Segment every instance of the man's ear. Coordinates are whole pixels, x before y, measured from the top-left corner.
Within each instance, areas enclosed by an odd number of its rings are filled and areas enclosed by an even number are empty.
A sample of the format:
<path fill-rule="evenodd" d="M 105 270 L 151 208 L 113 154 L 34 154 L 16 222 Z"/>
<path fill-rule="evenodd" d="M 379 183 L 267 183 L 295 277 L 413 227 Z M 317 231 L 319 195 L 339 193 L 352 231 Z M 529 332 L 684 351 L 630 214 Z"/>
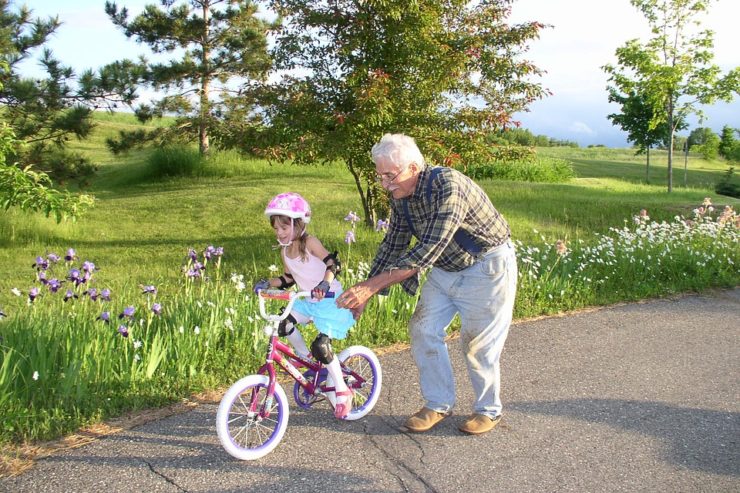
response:
<path fill-rule="evenodd" d="M 413 174 L 417 174 L 420 170 L 420 166 L 415 162 L 413 162 L 409 164 L 409 168 L 410 167 Z"/>

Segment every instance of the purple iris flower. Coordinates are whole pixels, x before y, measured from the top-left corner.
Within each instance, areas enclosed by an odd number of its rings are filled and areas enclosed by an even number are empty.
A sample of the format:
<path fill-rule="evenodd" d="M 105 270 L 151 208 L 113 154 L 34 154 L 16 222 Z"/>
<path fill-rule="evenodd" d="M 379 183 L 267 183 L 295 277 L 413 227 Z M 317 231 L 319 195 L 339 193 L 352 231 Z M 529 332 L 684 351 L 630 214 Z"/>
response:
<path fill-rule="evenodd" d="M 380 218 L 377 222 L 375 230 L 378 231 L 385 231 L 387 230 L 389 225 L 389 221 L 385 221 L 381 219 Z"/>
<path fill-rule="evenodd" d="M 84 281 L 81 274 L 80 270 L 76 269 L 71 269 L 69 272 L 68 277 L 67 277 L 70 281 L 74 282 L 76 286 L 77 286 L 83 283 Z"/>
<path fill-rule="evenodd" d="M 344 220 L 347 221 L 351 222 L 353 225 L 360 220 L 359 216 L 353 211 L 349 211 L 348 215 L 346 216 L 345 216 Z"/>
<path fill-rule="evenodd" d="M 100 296 L 96 288 L 90 288 L 90 289 L 84 292 L 83 294 L 87 294 L 90 298 L 93 301 L 97 301 L 98 297 Z"/>
<path fill-rule="evenodd" d="M 350 244 L 355 242 L 356 241 L 354 231 L 350 230 L 346 232 L 345 239 L 345 243 Z"/>
<path fill-rule="evenodd" d="M 125 318 L 123 317 L 133 318 L 135 312 L 135 308 L 133 306 L 129 306 L 124 309 L 124 311 L 117 317 L 120 319 Z"/>
<path fill-rule="evenodd" d="M 217 257 L 223 256 L 224 251 L 223 247 L 216 247 L 215 251 L 214 252 L 214 256 L 219 256 Z"/>
<path fill-rule="evenodd" d="M 67 250 L 67 252 L 64 257 L 65 261 L 70 262 L 77 258 L 77 257 L 76 253 L 74 249 L 71 248 Z"/>
<path fill-rule="evenodd" d="M 151 308 L 151 311 L 156 315 L 161 315 L 162 309 L 162 308 L 161 304 L 157 303 L 154 303 Z"/>
<path fill-rule="evenodd" d="M 215 248 L 211 245 L 209 245 L 205 250 L 203 254 L 204 258 L 210 260 L 211 256 L 214 254 L 215 250 Z"/>
<path fill-rule="evenodd" d="M 34 302 L 37 297 L 39 293 L 39 289 L 36 287 L 35 287 L 30 290 L 28 295 L 29 299 L 30 302 Z"/>
<path fill-rule="evenodd" d="M 118 328 L 118 333 L 125 338 L 127 338 L 129 334 L 128 329 L 125 325 L 120 325 Z"/>
<path fill-rule="evenodd" d="M 200 271 L 195 269 L 188 269 L 186 273 L 187 277 L 192 278 L 200 277 L 201 275 Z"/>
<path fill-rule="evenodd" d="M 101 299 L 107 301 L 111 301 L 111 290 L 106 288 L 101 291 L 100 296 Z"/>
<path fill-rule="evenodd" d="M 192 248 L 189 248 L 188 251 L 188 257 L 194 262 L 198 261 L 197 260 L 197 255 L 196 251 Z"/>
<path fill-rule="evenodd" d="M 78 297 L 71 289 L 67 289 L 64 297 L 63 300 L 65 302 L 72 298 L 77 299 Z"/>
<path fill-rule="evenodd" d="M 48 288 L 50 292 L 55 293 L 61 288 L 62 282 L 57 279 L 52 279 L 46 283 Z"/>
<path fill-rule="evenodd" d="M 107 311 L 103 311 L 100 316 L 96 318 L 96 320 L 100 320 L 104 322 L 105 323 L 109 323 L 110 321 L 110 313 Z"/>
<path fill-rule="evenodd" d="M 142 286 L 142 294 L 150 294 L 155 295 L 157 294 L 157 290 L 155 286 L 151 285 L 145 285 L 147 286 Z"/>
<path fill-rule="evenodd" d="M 58 263 L 60 259 L 60 257 L 54 253 L 50 253 L 47 255 L 47 259 L 52 263 Z"/>
<path fill-rule="evenodd" d="M 95 264 L 91 262 L 87 261 L 85 261 L 82 266 L 82 270 L 85 272 L 90 273 L 94 272 L 95 268 Z"/>
<path fill-rule="evenodd" d="M 37 276 L 38 280 L 43 284 L 47 284 L 47 275 L 46 271 L 42 270 L 40 270 L 39 272 L 38 270 Z"/>
<path fill-rule="evenodd" d="M 31 267 L 35 267 L 40 270 L 47 270 L 49 266 L 49 264 L 48 260 L 41 256 L 37 256 L 35 263 Z"/>

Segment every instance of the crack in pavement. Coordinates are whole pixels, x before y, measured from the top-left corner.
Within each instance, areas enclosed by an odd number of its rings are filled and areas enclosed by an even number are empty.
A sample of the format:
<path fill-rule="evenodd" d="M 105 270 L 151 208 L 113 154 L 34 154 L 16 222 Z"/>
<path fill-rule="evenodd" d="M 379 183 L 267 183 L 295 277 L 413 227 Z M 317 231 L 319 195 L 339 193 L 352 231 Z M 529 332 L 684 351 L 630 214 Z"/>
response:
<path fill-rule="evenodd" d="M 437 490 L 430 484 L 411 467 L 405 462 L 388 451 L 378 442 L 374 436 L 368 433 L 367 424 L 365 426 L 365 433 L 375 448 L 393 465 L 395 469 L 400 469 L 406 472 L 411 478 L 424 486 L 426 491 L 430 493 L 437 493 Z M 404 491 L 408 492 L 412 491 L 406 481 L 401 475 L 386 468 L 390 474 L 394 476 L 400 484 Z M 400 432 L 402 434 L 412 439 L 420 451 L 421 455 L 419 462 L 423 464 L 424 451 L 418 442 L 406 433 Z M 396 428 L 385 419 L 381 417 L 380 421 L 391 429 L 396 430 Z"/>
<path fill-rule="evenodd" d="M 153 473 L 162 478 L 167 482 L 174 486 L 180 491 L 187 493 L 187 490 L 181 487 L 171 479 L 165 475 L 157 471 L 151 463 L 145 460 L 143 462 L 146 464 Z"/>

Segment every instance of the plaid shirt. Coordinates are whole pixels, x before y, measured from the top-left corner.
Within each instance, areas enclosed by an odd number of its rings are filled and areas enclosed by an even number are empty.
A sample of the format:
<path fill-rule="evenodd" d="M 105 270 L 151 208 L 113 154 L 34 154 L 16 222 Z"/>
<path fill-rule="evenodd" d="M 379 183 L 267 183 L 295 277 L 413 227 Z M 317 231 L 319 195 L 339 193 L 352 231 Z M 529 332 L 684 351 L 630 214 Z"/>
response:
<path fill-rule="evenodd" d="M 432 266 L 448 271 L 460 271 L 472 265 L 480 257 L 469 253 L 454 240 L 453 236 L 458 229 L 463 229 L 484 252 L 502 244 L 510 238 L 510 229 L 504 218 L 495 208 L 486 194 L 472 179 L 453 169 L 445 168 L 434 179 L 432 185 L 431 202 L 428 198 L 427 183 L 430 178 L 430 168 L 426 167 L 421 171 L 414 191 L 410 197 L 399 199 L 391 199 L 391 219 L 388 231 L 380 245 L 369 274 L 370 278 L 384 271 L 395 269 L 418 269 L 422 271 Z M 402 281 L 402 287 L 408 294 L 415 294 L 419 286 L 419 274 Z M 404 201 L 408 201 L 409 214 L 413 223 L 417 241 L 411 247 L 412 232 L 404 213 Z M 387 289 L 380 294 L 387 294 Z"/>

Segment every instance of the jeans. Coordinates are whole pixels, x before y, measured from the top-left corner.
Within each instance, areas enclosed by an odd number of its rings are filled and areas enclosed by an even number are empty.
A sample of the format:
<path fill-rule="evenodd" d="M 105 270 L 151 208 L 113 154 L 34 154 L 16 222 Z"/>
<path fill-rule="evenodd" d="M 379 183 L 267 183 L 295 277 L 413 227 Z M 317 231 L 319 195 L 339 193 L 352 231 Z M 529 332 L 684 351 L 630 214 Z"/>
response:
<path fill-rule="evenodd" d="M 454 377 L 445 340 L 446 330 L 456 314 L 460 314 L 461 321 L 460 342 L 474 394 L 473 412 L 493 418 L 502 412 L 500 393 L 500 358 L 512 319 L 518 274 L 514 246 L 508 241 L 502 245 L 488 252 L 473 265 L 459 272 L 449 272 L 436 268 L 432 268 L 422 289 L 419 301 L 410 322 L 411 349 L 419 372 L 421 390 L 427 408 L 440 412 L 448 412 L 455 406 L 456 397 Z"/>

